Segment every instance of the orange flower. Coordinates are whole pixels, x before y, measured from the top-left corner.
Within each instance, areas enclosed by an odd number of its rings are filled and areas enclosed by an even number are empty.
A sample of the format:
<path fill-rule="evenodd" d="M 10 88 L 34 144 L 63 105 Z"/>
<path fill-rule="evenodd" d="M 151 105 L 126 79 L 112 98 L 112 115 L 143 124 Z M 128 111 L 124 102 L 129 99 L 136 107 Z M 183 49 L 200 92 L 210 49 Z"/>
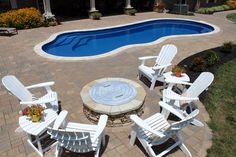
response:
<path fill-rule="evenodd" d="M 21 29 L 38 27 L 42 25 L 43 19 L 41 14 L 37 9 L 33 8 L 23 8 L 21 9 L 15 10 L 11 10 L 7 12 L 0 14 L 0 27 L 16 27 L 17 29 Z"/>

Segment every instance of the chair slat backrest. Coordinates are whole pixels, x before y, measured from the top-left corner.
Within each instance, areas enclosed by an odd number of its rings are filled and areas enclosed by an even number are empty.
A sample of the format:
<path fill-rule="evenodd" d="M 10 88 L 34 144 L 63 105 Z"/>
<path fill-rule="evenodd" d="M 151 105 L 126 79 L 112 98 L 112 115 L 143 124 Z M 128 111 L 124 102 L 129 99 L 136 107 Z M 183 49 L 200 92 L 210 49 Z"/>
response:
<path fill-rule="evenodd" d="M 177 122 L 172 123 L 169 129 L 167 130 L 172 131 L 178 131 L 190 124 L 199 113 L 199 111 L 200 110 L 196 109 L 192 112 L 182 120 Z"/>
<path fill-rule="evenodd" d="M 158 56 L 158 58 L 156 60 L 156 65 L 157 65 L 161 66 L 162 65 L 170 64 L 173 59 L 177 53 L 177 47 L 175 45 L 171 44 L 167 44 L 167 45 L 162 46 L 160 53 Z"/>
<path fill-rule="evenodd" d="M 160 144 L 164 142 L 170 138 L 171 137 L 177 135 L 179 131 L 190 124 L 199 113 L 199 110 L 197 109 L 195 110 L 190 114 L 182 120 L 177 122 L 172 123 L 166 130 L 162 132 L 165 136 L 161 138 L 156 136 L 150 141 L 153 143 L 158 144 L 158 143 Z"/>
<path fill-rule="evenodd" d="M 12 75 L 7 75 L 9 76 L 5 76 L 2 78 L 2 82 L 6 89 L 11 93 L 16 96 L 19 100 L 24 101 L 32 101 L 32 95 L 25 87 L 16 77 Z"/>
<path fill-rule="evenodd" d="M 48 131 L 47 131 L 50 136 L 51 134 L 51 138 L 57 140 L 61 146 L 71 151 L 79 153 L 82 153 L 94 151 L 94 146 L 93 148 L 91 138 L 89 132 L 75 132 L 67 131 L 63 129 L 59 129 L 57 130 L 50 127 L 48 127 Z"/>
<path fill-rule="evenodd" d="M 212 73 L 208 72 L 202 72 L 199 76 L 187 90 L 186 92 L 189 98 L 190 97 L 198 97 L 202 92 L 208 88 L 213 81 L 214 79 L 214 75 Z"/>

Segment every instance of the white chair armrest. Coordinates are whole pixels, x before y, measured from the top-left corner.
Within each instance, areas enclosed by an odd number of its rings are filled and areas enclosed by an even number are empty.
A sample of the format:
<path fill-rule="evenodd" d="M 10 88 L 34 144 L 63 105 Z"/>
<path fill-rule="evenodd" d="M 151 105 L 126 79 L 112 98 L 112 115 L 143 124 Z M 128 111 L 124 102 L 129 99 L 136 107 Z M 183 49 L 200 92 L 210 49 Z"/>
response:
<path fill-rule="evenodd" d="M 167 65 L 157 66 L 156 66 L 151 69 L 155 70 L 158 70 L 164 68 L 165 68 L 171 65 L 172 64 L 165 64 Z"/>
<path fill-rule="evenodd" d="M 186 118 L 173 107 L 162 101 L 160 101 L 159 104 L 161 107 L 167 110 L 173 114 L 177 116 L 182 119 Z"/>
<path fill-rule="evenodd" d="M 108 119 L 108 116 L 106 115 L 101 115 L 98 122 L 97 126 L 97 130 L 92 142 L 93 143 L 97 140 L 104 130 L 105 127 Z"/>
<path fill-rule="evenodd" d="M 166 84 L 167 83 L 176 84 L 191 85 L 193 84 L 188 82 L 176 80 L 177 79 L 170 79 L 169 78 L 165 79 Z"/>
<path fill-rule="evenodd" d="M 159 57 L 157 56 L 143 56 L 145 57 L 140 57 L 137 59 L 142 60 L 153 59 Z"/>
<path fill-rule="evenodd" d="M 141 65 L 145 65 L 145 61 L 149 59 L 159 58 L 157 57 L 159 56 L 146 56 L 144 57 L 139 57 L 138 59 L 142 61 Z"/>
<path fill-rule="evenodd" d="M 43 104 L 52 102 L 56 101 L 56 98 L 50 98 L 48 99 L 39 100 L 31 101 L 21 101 L 20 104 L 25 105 L 39 104 Z"/>
<path fill-rule="evenodd" d="M 66 118 L 68 113 L 68 111 L 64 110 L 62 111 L 61 111 L 54 123 L 53 128 L 53 129 L 58 130 L 61 125 L 62 125 Z"/>
<path fill-rule="evenodd" d="M 154 130 L 141 119 L 136 115 L 131 115 L 130 118 L 134 123 L 135 121 L 135 124 L 144 129 L 152 133 L 157 136 L 161 137 L 161 138 L 165 136 L 164 134 L 158 131 L 156 131 Z"/>
<path fill-rule="evenodd" d="M 195 98 L 189 97 L 180 96 L 168 95 L 168 94 L 164 96 L 168 99 L 175 100 L 177 100 L 182 101 L 180 100 L 187 101 L 200 100 L 198 99 L 200 98 L 196 97 Z"/>
<path fill-rule="evenodd" d="M 25 87 L 28 89 L 37 88 L 44 87 L 51 86 L 55 84 L 55 82 L 51 81 L 52 82 L 47 82 L 36 84 L 29 86 Z"/>

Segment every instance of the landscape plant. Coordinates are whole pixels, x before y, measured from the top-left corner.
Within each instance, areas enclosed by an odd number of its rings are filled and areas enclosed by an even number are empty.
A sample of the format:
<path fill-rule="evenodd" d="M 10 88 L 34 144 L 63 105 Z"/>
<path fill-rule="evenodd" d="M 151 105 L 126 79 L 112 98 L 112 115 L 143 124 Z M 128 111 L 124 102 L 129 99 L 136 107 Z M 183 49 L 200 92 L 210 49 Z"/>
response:
<path fill-rule="evenodd" d="M 44 26 L 54 26 L 58 25 L 57 19 L 54 17 L 52 17 L 48 18 L 44 17 Z"/>
<path fill-rule="evenodd" d="M 192 61 L 192 63 L 190 69 L 195 72 L 201 72 L 205 70 L 206 68 L 206 62 L 204 58 L 202 57 L 195 57 Z"/>
<path fill-rule="evenodd" d="M 43 22 L 42 13 L 41 15 L 40 11 L 34 8 L 23 8 L 21 9 L 13 10 L 3 13 L 0 14 L 0 27 L 14 27 L 18 29 L 26 29 L 38 27 L 42 26 Z"/>
<path fill-rule="evenodd" d="M 97 12 L 92 12 L 90 13 L 90 17 L 95 20 L 99 20 L 102 16 L 102 14 L 100 12 L 96 11 Z"/>
<path fill-rule="evenodd" d="M 233 47 L 233 43 L 231 42 L 227 42 L 223 43 L 223 45 L 221 47 L 221 52 L 226 53 L 231 53 Z"/>
<path fill-rule="evenodd" d="M 165 2 L 164 4 L 161 0 L 157 0 L 159 1 L 156 1 L 153 7 L 153 10 L 159 13 L 162 13 L 164 11 L 165 7 Z"/>
<path fill-rule="evenodd" d="M 212 66 L 217 64 L 218 63 L 220 59 L 218 55 L 215 51 L 211 50 L 208 50 L 206 53 L 205 59 L 208 66 Z"/>
<path fill-rule="evenodd" d="M 125 14 L 133 16 L 137 13 L 137 10 L 133 8 L 127 8 L 129 9 L 125 9 Z"/>
<path fill-rule="evenodd" d="M 212 13 L 217 12 L 229 10 L 234 9 L 228 5 L 224 4 L 225 5 L 221 5 L 212 7 L 204 7 L 200 8 L 195 12 L 202 14 L 214 14 Z"/>
<path fill-rule="evenodd" d="M 225 3 L 233 9 L 235 9 L 236 7 L 236 0 L 229 0 Z"/>

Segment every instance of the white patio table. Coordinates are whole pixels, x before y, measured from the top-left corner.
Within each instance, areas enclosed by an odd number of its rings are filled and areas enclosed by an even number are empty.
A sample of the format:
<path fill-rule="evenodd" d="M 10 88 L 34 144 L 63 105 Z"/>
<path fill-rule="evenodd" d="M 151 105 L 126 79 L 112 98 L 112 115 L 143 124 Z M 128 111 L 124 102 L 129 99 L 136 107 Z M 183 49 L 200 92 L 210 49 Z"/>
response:
<path fill-rule="evenodd" d="M 167 83 L 168 85 L 167 89 L 168 87 L 169 89 L 173 88 L 174 85 L 178 84 L 178 82 L 189 82 L 190 80 L 189 76 L 185 73 L 182 73 L 180 77 L 176 77 L 172 72 L 168 72 L 163 74 L 165 80 L 165 84 L 164 86 L 165 88 Z M 178 92 L 177 88 L 176 89 Z"/>
<path fill-rule="evenodd" d="M 46 134 L 43 135 L 47 129 L 48 126 L 54 122 L 57 117 L 57 113 L 51 109 L 45 109 L 42 117 L 40 121 L 41 122 L 33 122 L 26 117 L 28 116 L 23 116 L 19 117 L 19 124 L 22 129 L 27 133 L 29 139 L 27 141 L 32 148 L 41 156 L 43 156 L 45 151 L 46 151 L 55 145 L 56 143 L 53 144 L 48 147 L 43 149 L 40 141 L 50 135 Z M 35 141 L 34 139 L 33 141 L 31 136 L 35 136 Z"/>

